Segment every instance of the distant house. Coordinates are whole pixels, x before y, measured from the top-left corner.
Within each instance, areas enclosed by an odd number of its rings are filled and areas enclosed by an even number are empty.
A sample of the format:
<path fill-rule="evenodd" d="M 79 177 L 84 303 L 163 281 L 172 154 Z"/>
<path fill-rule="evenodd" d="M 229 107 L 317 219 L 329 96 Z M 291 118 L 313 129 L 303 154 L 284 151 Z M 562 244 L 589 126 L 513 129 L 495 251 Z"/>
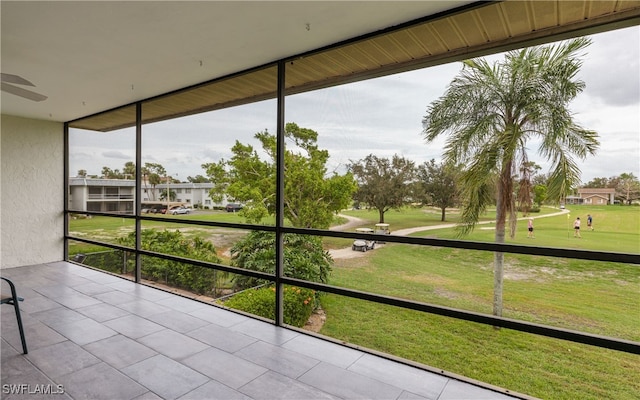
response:
<path fill-rule="evenodd" d="M 611 188 L 578 188 L 578 194 L 577 199 L 582 201 L 573 204 L 600 205 L 614 204 L 615 194 L 615 189 Z"/>

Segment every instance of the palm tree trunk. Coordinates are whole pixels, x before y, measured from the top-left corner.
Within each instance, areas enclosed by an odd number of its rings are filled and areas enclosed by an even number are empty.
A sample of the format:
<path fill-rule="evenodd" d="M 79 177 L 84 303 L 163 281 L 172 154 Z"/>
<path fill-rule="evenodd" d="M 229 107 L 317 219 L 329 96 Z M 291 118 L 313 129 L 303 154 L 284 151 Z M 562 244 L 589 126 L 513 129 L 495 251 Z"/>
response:
<path fill-rule="evenodd" d="M 493 308 L 493 315 L 498 316 L 502 316 L 503 292 L 503 278 L 504 274 L 503 269 L 504 257 L 504 253 L 500 252 L 494 252 L 494 285 Z M 498 237 L 496 233 L 496 243 L 500 243 Z M 503 238 L 504 240 L 504 233 Z"/>
<path fill-rule="evenodd" d="M 495 243 L 501 244 L 505 242 L 505 234 L 507 209 L 509 204 L 509 192 L 511 189 L 505 179 L 511 179 L 509 163 L 503 170 L 498 186 L 498 191 L 496 209 L 496 218 Z M 498 316 L 502 316 L 503 306 L 503 289 L 504 267 L 504 252 L 494 252 L 494 284 L 493 307 L 493 315 Z"/>

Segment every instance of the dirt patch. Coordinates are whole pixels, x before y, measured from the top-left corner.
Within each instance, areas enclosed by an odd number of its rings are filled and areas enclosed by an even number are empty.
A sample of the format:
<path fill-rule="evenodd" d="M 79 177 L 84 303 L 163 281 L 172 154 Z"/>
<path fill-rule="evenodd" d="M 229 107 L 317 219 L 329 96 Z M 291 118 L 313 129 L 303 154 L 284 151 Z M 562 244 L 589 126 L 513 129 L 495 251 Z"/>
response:
<path fill-rule="evenodd" d="M 311 315 L 309 319 L 302 329 L 304 329 L 315 333 L 319 332 L 326 321 L 326 315 L 323 309 L 316 309 Z"/>
<path fill-rule="evenodd" d="M 177 229 L 183 233 L 204 236 L 204 239 L 212 243 L 216 250 L 218 256 L 229 259 L 230 255 L 229 249 L 242 238 L 248 234 L 247 230 L 220 228 L 205 228 L 207 229 L 189 227 Z"/>
<path fill-rule="evenodd" d="M 452 300 L 460 297 L 459 294 L 442 288 L 435 288 L 434 290 L 434 294 L 440 297 L 441 297 Z"/>

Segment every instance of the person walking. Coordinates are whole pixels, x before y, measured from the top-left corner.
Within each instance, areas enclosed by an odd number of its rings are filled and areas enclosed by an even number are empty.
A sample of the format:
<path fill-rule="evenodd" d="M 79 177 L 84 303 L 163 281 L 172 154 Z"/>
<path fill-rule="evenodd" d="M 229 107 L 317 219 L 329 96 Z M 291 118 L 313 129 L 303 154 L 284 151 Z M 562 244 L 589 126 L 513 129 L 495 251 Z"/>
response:
<path fill-rule="evenodd" d="M 587 220 L 587 225 L 589 229 L 593 231 L 594 230 L 593 225 L 593 219 L 591 215 L 589 214 L 588 213 Z"/>
<path fill-rule="evenodd" d="M 582 238 L 581 237 L 580 232 L 580 228 L 581 222 L 580 217 L 577 217 L 575 221 L 574 222 L 574 237 Z"/>
<path fill-rule="evenodd" d="M 533 218 L 529 218 L 528 223 L 528 238 L 535 238 L 534 233 Z"/>

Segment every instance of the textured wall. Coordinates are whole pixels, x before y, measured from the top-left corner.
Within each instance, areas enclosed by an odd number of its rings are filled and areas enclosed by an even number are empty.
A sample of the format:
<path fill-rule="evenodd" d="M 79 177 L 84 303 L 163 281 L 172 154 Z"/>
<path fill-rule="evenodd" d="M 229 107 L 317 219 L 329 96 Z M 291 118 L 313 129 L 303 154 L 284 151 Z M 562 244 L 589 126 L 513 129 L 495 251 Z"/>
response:
<path fill-rule="evenodd" d="M 0 264 L 2 268 L 14 267 L 63 260 L 63 214 L 64 136 L 62 123 L 28 119 L 2 115 L 0 128 Z"/>

